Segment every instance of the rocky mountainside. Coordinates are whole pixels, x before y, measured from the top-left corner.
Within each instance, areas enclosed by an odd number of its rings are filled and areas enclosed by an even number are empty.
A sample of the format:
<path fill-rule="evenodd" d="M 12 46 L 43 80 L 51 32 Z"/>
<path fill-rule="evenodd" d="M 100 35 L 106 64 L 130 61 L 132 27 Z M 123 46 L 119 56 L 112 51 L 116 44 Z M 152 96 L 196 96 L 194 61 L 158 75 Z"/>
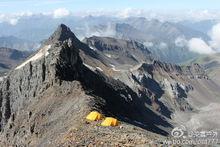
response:
<path fill-rule="evenodd" d="M 51 146 L 64 144 L 69 142 L 64 137 L 71 131 L 78 133 L 78 130 L 85 135 L 89 135 L 90 137 L 79 138 L 81 134 L 76 134 L 78 138 L 72 138 L 72 144 L 78 143 L 82 145 L 87 145 L 91 142 L 88 141 L 95 133 L 86 133 L 87 129 L 84 118 L 88 112 L 95 109 L 106 115 L 114 116 L 120 120 L 159 134 L 168 135 L 168 131 L 172 125 L 164 119 L 164 117 L 154 112 L 144 104 L 144 99 L 139 98 L 133 90 L 120 81 L 104 75 L 97 71 L 92 71 L 84 65 L 79 53 L 82 48 L 91 50 L 88 46 L 80 42 L 66 25 L 60 25 L 54 33 L 42 46 L 37 53 L 32 56 L 9 73 L 5 79 L 1 82 L 0 97 L 0 116 L 1 139 L 0 144 L 4 146 L 13 145 L 36 146 Z M 108 139 L 105 139 L 105 143 L 109 144 Z M 106 135 L 102 135 L 101 140 Z M 150 139 L 153 135 L 148 137 Z"/>
<path fill-rule="evenodd" d="M 138 88 L 134 87 L 143 95 L 144 94 L 150 97 L 150 103 L 153 109 L 165 116 L 170 117 L 175 124 L 187 126 L 186 127 L 188 131 L 193 130 L 205 129 L 210 130 L 214 130 L 219 131 L 218 129 L 220 126 L 220 122 L 215 120 L 220 116 L 215 112 L 218 112 L 218 108 L 220 103 L 219 94 L 218 90 L 220 89 L 219 85 L 215 83 L 217 82 L 212 77 L 208 76 L 203 67 L 195 63 L 190 66 L 179 66 L 155 61 L 151 64 L 145 64 L 140 67 L 137 71 L 132 71 L 132 76 L 136 80 L 136 84 Z M 208 115 L 212 113 L 216 115 Z"/>
<path fill-rule="evenodd" d="M 14 67 L 28 57 L 31 53 L 32 52 L 22 51 L 21 51 L 13 49 L 8 48 L 0 47 L 0 75 Z"/>
<path fill-rule="evenodd" d="M 211 112 L 215 112 L 218 107 L 211 107 L 220 103 L 217 97 L 219 87 L 208 76 L 202 67 L 198 64 L 193 64 L 190 66 L 181 66 L 166 63 L 153 59 L 147 48 L 137 42 L 107 38 L 94 37 L 85 39 L 86 44 L 78 40 L 68 27 L 62 24 L 58 28 L 42 45 L 38 51 L 10 72 L 0 83 L 0 146 L 80 146 L 97 145 L 116 146 L 131 145 L 129 146 L 155 144 L 159 143 L 169 135 L 173 127 L 183 124 L 189 129 L 205 127 L 209 128 L 208 124 L 212 124 L 218 128 L 219 122 L 215 119 L 218 115 L 209 116 L 209 120 L 204 119 Z M 113 116 L 120 120 L 121 124 L 117 127 L 109 128 L 101 127 L 97 122 L 91 123 L 85 121 L 85 116 L 92 110 L 96 110 L 107 116 Z M 123 62 L 119 58 L 123 58 Z M 117 55 L 117 58 L 112 57 Z"/>
<path fill-rule="evenodd" d="M 183 125 L 187 125 L 188 129 L 191 130 L 197 128 L 208 128 L 209 124 L 214 124 L 212 125 L 219 129 L 220 123 L 219 121 L 215 122 L 216 115 L 211 117 L 206 114 L 210 112 L 205 112 L 203 115 L 204 109 L 209 108 L 209 111 L 213 113 L 217 111 L 216 107 L 212 107 L 212 104 L 217 105 L 220 103 L 218 89 L 220 88 L 215 79 L 211 76 L 209 76 L 205 67 L 194 62 L 188 65 L 181 66 L 167 63 L 163 62 L 150 58 L 151 59 L 144 63 L 142 62 L 135 63 L 130 67 L 125 64 L 130 61 L 124 58 L 124 63 L 121 63 L 121 65 L 116 64 L 112 64 L 107 67 L 106 71 L 106 67 L 101 64 L 95 64 L 95 65 L 85 61 L 91 69 L 97 69 L 105 74 L 114 78 L 121 81 L 127 85 L 141 97 L 145 99 L 146 101 L 145 105 L 149 106 L 151 110 L 165 117 L 169 120 L 173 121 L 174 124 Z M 115 40 L 111 42 L 112 39 L 108 38 L 99 39 L 97 38 L 90 41 L 92 42 L 86 42 L 96 50 L 99 50 L 93 47 L 95 46 L 100 47 L 104 50 L 104 53 L 109 50 L 114 53 L 114 47 L 112 47 L 115 42 L 119 42 L 122 40 Z M 209 122 L 206 122 L 204 118 L 206 118 L 209 117 Z M 125 47 L 129 50 L 132 50 L 132 48 Z M 106 57 L 108 58 L 115 59 L 110 56 Z M 199 125 L 195 122 L 198 122 L 202 125 Z M 141 51 L 141 48 L 137 49 Z M 110 66 L 110 70 L 108 67 Z"/>
<path fill-rule="evenodd" d="M 118 39 L 107 37 L 100 37 L 92 36 L 94 37 L 86 38 L 82 41 L 85 42 L 89 47 L 97 52 L 101 52 L 101 54 L 103 54 L 113 61 L 115 61 L 118 63 L 114 63 L 119 65 L 123 64 L 124 67 L 127 67 L 125 66 L 126 64 L 132 66 L 140 63 L 152 61 L 151 53 L 144 45 L 135 41 L 133 41 Z"/>

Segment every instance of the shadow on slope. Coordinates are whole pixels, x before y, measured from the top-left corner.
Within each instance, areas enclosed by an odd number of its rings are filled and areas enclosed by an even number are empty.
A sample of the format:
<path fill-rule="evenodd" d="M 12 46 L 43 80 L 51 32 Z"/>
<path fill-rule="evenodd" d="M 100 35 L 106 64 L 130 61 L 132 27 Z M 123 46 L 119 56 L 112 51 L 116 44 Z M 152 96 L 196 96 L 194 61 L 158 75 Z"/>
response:
<path fill-rule="evenodd" d="M 84 66 L 79 66 L 80 70 L 79 76 L 77 79 L 82 83 L 83 87 L 88 94 L 94 97 L 90 103 L 91 108 L 96 110 L 101 111 L 107 116 L 112 116 L 116 117 L 120 120 L 134 125 L 159 134 L 164 135 L 168 135 L 168 133 L 157 126 L 161 126 L 164 128 L 171 128 L 172 126 L 166 121 L 161 117 L 149 109 L 145 104 L 143 99 L 138 97 L 130 88 L 121 82 L 107 77 L 98 71 L 94 72 L 90 70 Z M 65 77 L 64 75 L 59 78 L 62 80 L 71 81 L 75 79 Z M 70 73 L 74 73 L 71 70 Z"/>

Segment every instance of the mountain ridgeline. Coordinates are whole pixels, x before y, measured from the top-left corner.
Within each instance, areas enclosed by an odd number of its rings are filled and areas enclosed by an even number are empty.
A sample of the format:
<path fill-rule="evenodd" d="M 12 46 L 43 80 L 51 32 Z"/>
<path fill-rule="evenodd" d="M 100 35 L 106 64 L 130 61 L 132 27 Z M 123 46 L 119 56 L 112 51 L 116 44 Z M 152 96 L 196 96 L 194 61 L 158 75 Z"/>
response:
<path fill-rule="evenodd" d="M 165 136 L 169 136 L 171 129 L 180 122 L 175 121 L 177 117 L 182 116 L 185 112 L 194 114 L 195 110 L 199 113 L 199 109 L 207 105 L 206 95 L 209 95 L 209 102 L 219 102 L 214 92 L 219 88 L 207 75 L 203 68 L 198 64 L 193 64 L 190 66 L 181 66 L 165 63 L 154 59 L 148 49 L 140 43 L 134 41 L 130 41 L 105 37 L 96 37 L 86 38 L 83 42 L 79 41 L 71 30 L 62 23 L 53 34 L 46 40 L 35 54 L 9 72 L 7 76 L 0 81 L 0 146 L 64 146 L 76 144 L 84 146 L 95 140 L 108 145 L 115 141 L 111 140 L 114 132 L 119 130 L 118 139 L 118 144 L 125 132 L 129 132 L 128 137 L 141 137 L 132 139 L 135 146 L 135 140 L 142 140 L 143 144 L 147 144 L 147 139 L 159 140 Z M 96 110 L 107 116 L 113 116 L 120 120 L 123 128 L 112 128 L 112 131 L 106 133 L 107 129 L 99 126 L 93 126 L 91 129 L 91 123 L 85 123 L 85 116 L 92 110 Z M 182 122 L 186 123 L 189 127 L 193 125 L 190 121 L 191 117 L 187 118 L 182 117 Z M 69 133 L 74 134 L 70 139 L 66 137 Z M 206 94 L 199 93 L 206 88 Z"/>

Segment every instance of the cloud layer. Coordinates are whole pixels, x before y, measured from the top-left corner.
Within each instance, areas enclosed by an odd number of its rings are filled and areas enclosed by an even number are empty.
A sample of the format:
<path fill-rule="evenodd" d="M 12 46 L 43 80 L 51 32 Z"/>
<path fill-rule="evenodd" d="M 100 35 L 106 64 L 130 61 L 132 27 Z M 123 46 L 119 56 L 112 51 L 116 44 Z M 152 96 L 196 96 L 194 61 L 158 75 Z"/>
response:
<path fill-rule="evenodd" d="M 196 52 L 202 54 L 210 54 L 215 52 L 210 46 L 205 43 L 207 42 L 205 42 L 200 38 L 193 38 L 189 40 L 188 45 L 190 50 L 194 52 Z"/>
<path fill-rule="evenodd" d="M 54 9 L 53 16 L 55 18 L 60 18 L 68 16 L 71 14 L 70 11 L 64 8 L 59 8 L 55 10 Z"/>
<path fill-rule="evenodd" d="M 188 42 L 185 38 L 186 37 L 182 36 L 177 38 L 176 37 L 175 44 L 177 47 L 185 47 L 186 46 Z"/>
<path fill-rule="evenodd" d="M 200 38 L 192 38 L 190 41 L 189 39 L 188 46 L 191 51 L 192 51 L 203 54 L 208 54 L 218 52 L 220 51 L 220 23 L 219 23 L 215 25 L 214 25 L 210 31 L 209 31 L 208 35 L 210 36 L 211 40 L 208 42 L 207 43 Z"/>
<path fill-rule="evenodd" d="M 68 10 L 64 8 L 58 8 L 51 12 L 43 12 L 39 14 L 35 14 L 31 12 L 27 11 L 29 12 L 16 13 L 8 14 L 1 14 L 0 12 L 0 23 L 3 22 L 9 23 L 10 24 L 14 26 L 15 25 L 19 22 L 19 20 L 25 17 L 28 17 L 34 15 L 41 15 L 50 16 L 55 19 L 57 19 L 69 16 L 70 14 L 71 16 L 71 12 Z"/>
<path fill-rule="evenodd" d="M 115 16 L 121 18 L 125 18 L 133 16 L 144 17 L 148 18 L 149 19 L 159 19 L 160 21 L 167 20 L 165 21 L 176 20 L 181 20 L 190 19 L 194 21 L 196 20 L 215 19 L 220 18 L 220 13 L 216 12 L 214 13 L 210 11 L 206 10 L 200 11 L 189 11 L 185 12 L 181 11 L 177 11 L 177 13 L 165 13 L 161 10 L 160 12 L 153 11 L 149 11 L 138 9 L 133 9 L 129 8 L 121 10 L 111 11 L 102 10 L 96 11 L 88 11 L 80 13 L 73 13 L 65 8 L 58 8 L 53 11 L 47 12 L 46 13 L 34 14 L 31 12 L 27 12 L 11 14 L 1 14 L 0 12 L 0 23 L 5 22 L 10 24 L 14 26 L 24 17 L 28 17 L 34 15 L 42 15 L 49 16 L 54 19 L 59 19 L 64 17 L 73 16 L 86 16 L 90 15 L 99 16 L 103 15 L 110 16 Z M 206 42 L 200 38 L 191 38 L 190 40 L 186 40 L 184 36 L 178 37 L 175 41 L 176 46 L 179 47 L 188 47 L 190 51 L 196 52 L 202 54 L 207 54 L 214 53 L 218 51 L 220 51 L 220 23 L 213 26 L 213 28 L 209 31 L 208 35 L 210 36 L 211 40 L 208 42 Z M 115 33 L 111 27 L 113 26 L 109 25 L 105 31 L 105 35 L 109 36 L 113 36 Z M 168 44 L 162 43 L 158 46 L 161 48 L 166 48 Z M 147 42 L 146 44 L 149 46 L 152 46 L 152 44 Z M 87 32 L 90 32 L 93 31 L 88 29 Z M 92 33 L 96 33 L 98 32 L 94 32 Z M 59 2 L 61 1 L 56 1 Z"/>
<path fill-rule="evenodd" d="M 190 51 L 191 51 L 202 54 L 210 54 L 218 52 L 220 52 L 220 23 L 219 23 L 215 25 L 214 25 L 210 31 L 209 31 L 208 35 L 210 36 L 211 40 L 207 42 L 206 42 L 200 38 L 192 38 L 189 40 L 185 39 L 185 37 L 183 36 L 178 37 L 175 41 L 175 45 L 178 47 L 188 47 Z"/>
<path fill-rule="evenodd" d="M 145 17 L 148 19 L 157 19 L 161 21 L 175 21 L 190 20 L 195 21 L 204 20 L 208 20 L 212 19 L 215 20 L 219 20 L 220 16 L 220 12 L 216 11 L 206 10 L 174 10 L 170 11 L 160 10 L 161 11 L 155 10 L 146 10 L 140 9 L 126 8 L 121 10 L 117 10 L 111 11 L 103 9 L 95 10 L 80 11 L 74 12 L 69 10 L 65 8 L 59 8 L 52 11 L 46 12 L 35 13 L 34 15 L 37 15 L 41 14 L 45 15 L 49 15 L 56 19 L 65 17 L 70 15 L 79 16 L 87 16 L 91 15 L 96 16 L 101 16 L 103 15 L 117 17 L 121 18 L 134 17 Z M 21 17 L 20 13 L 6 14 L 0 14 L 0 22 L 7 22 L 13 25 L 17 24 L 16 23 L 15 18 L 18 22 Z M 50 4 L 51 2 L 62 3 L 62 1 L 60 0 L 48 0 L 43 3 L 40 4 Z M 23 12 L 25 15 L 25 13 L 29 13 L 34 14 L 31 12 Z M 1 16 L 2 15 L 6 16 L 3 19 Z"/>
<path fill-rule="evenodd" d="M 21 12 L 23 13 L 9 14 L 0 14 L 0 23 L 3 22 L 4 22 L 8 23 L 12 25 L 16 25 L 18 23 L 19 19 L 21 19 L 23 17 L 31 16 L 34 14 L 30 12 Z"/>

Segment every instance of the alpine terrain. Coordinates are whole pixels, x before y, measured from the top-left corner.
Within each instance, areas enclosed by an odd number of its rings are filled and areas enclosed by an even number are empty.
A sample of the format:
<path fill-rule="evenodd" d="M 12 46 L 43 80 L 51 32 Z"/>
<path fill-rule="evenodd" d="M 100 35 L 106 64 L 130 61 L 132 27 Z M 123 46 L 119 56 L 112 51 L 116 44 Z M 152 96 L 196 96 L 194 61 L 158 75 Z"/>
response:
<path fill-rule="evenodd" d="M 159 60 L 154 55 L 145 45 L 137 41 L 125 40 L 129 38 L 122 38 L 118 39 L 109 37 L 102 37 L 94 36 L 85 38 L 82 43 L 66 25 L 61 24 L 53 34 L 46 40 L 42 44 L 38 51 L 29 57 L 22 63 L 18 65 L 0 80 L 0 146 L 130 146 L 163 144 L 162 140 L 170 138 L 172 129 L 177 126 L 183 125 L 190 130 L 198 130 L 202 128 L 211 129 L 220 128 L 219 114 L 215 113 L 219 111 L 220 99 L 218 99 L 220 86 L 214 80 L 207 72 L 203 66 L 197 63 L 193 62 L 189 65 L 183 66 L 163 62 Z M 95 110 L 106 116 L 117 118 L 120 122 L 119 126 L 113 127 L 106 127 L 100 126 L 99 122 L 88 122 L 85 118 L 89 112 Z M 167 24 L 163 27 L 168 27 L 172 24 Z M 136 23 L 136 27 L 140 26 Z"/>

